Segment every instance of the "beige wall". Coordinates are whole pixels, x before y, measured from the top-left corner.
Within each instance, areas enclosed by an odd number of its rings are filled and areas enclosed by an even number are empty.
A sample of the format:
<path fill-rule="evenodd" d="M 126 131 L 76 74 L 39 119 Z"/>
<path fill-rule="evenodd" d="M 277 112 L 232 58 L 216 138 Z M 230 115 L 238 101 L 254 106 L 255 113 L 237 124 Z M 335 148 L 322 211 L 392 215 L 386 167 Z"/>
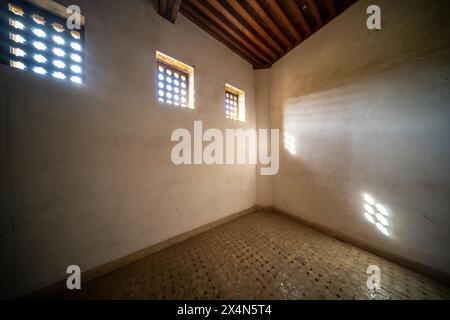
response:
<path fill-rule="evenodd" d="M 270 119 L 270 75 L 271 69 L 267 69 L 265 70 L 255 70 L 256 101 L 256 125 L 257 129 L 266 129 L 271 128 Z M 266 206 L 268 207 L 272 205 L 272 176 L 260 175 L 260 165 L 258 165 L 256 180 L 256 196 L 255 203 L 259 206 Z"/>
<path fill-rule="evenodd" d="M 288 132 L 296 138 L 296 154 L 292 155 L 281 149 L 280 174 L 273 178 L 273 202 L 274 206 L 320 225 L 330 228 L 360 241 L 450 274 L 450 213 L 450 104 L 450 38 L 449 1 L 407 0 L 376 0 L 382 11 L 382 31 L 370 31 L 365 27 L 366 9 L 373 1 L 361 0 L 274 65 L 271 71 L 271 125 Z M 390 210 L 390 236 L 384 236 L 363 217 L 363 193 L 368 193 Z"/>
<path fill-rule="evenodd" d="M 170 159 L 172 131 L 177 128 L 193 129 L 193 120 L 203 120 L 205 128 L 255 127 L 255 76 L 251 66 L 227 48 L 180 15 L 174 26 L 156 13 L 156 1 L 141 0 L 125 1 L 70 1 L 65 4 L 79 4 L 86 19 L 86 84 L 81 87 L 0 66 L 0 92 L 2 165 L 0 246 L 2 295 L 16 296 L 64 279 L 67 265 L 76 264 L 86 270 L 253 206 L 255 199 L 255 166 L 174 166 Z M 184 110 L 155 102 L 155 53 L 156 49 L 195 67 L 195 110 Z M 224 119 L 224 86 L 226 82 L 246 91 L 247 122 L 243 124 Z"/>

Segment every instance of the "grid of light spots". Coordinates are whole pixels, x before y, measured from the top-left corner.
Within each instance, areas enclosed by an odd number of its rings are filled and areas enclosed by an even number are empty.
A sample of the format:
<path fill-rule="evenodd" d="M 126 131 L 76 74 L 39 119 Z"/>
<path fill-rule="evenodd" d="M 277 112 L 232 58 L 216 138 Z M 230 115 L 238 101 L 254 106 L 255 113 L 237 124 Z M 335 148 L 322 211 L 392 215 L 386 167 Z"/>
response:
<path fill-rule="evenodd" d="M 284 137 L 284 145 L 286 150 L 293 155 L 297 154 L 296 153 L 295 139 L 292 135 L 287 132 L 285 132 Z"/>
<path fill-rule="evenodd" d="M 225 95 L 225 115 L 227 119 L 235 120 L 239 120 L 239 96 L 236 94 L 230 91 L 226 90 Z"/>
<path fill-rule="evenodd" d="M 37 7 L 27 2 L 16 0 L 2 5 L 1 10 L 5 15 L 6 19 L 2 20 L 3 34 L 7 37 L 3 43 L 1 55 L 1 62 L 12 67 L 63 80 L 68 80 L 81 85 L 84 81 L 84 52 L 83 48 L 84 38 L 84 29 L 78 30 L 69 30 L 65 24 L 65 19 Z"/>
<path fill-rule="evenodd" d="M 181 70 L 171 66 L 166 63 L 162 61 L 158 60 L 157 62 L 158 74 L 158 80 L 157 78 L 158 86 L 157 90 L 158 94 L 158 101 L 166 103 L 172 105 L 183 107 L 188 107 L 189 91 L 189 87 L 188 83 L 189 75 L 185 72 Z"/>
<path fill-rule="evenodd" d="M 367 194 L 363 194 L 364 204 L 364 215 L 367 221 L 375 225 L 378 230 L 385 235 L 389 237 L 389 232 L 388 228 L 390 227 L 389 220 L 388 222 L 389 213 L 385 206 L 379 203 L 377 203 L 373 197 Z"/>

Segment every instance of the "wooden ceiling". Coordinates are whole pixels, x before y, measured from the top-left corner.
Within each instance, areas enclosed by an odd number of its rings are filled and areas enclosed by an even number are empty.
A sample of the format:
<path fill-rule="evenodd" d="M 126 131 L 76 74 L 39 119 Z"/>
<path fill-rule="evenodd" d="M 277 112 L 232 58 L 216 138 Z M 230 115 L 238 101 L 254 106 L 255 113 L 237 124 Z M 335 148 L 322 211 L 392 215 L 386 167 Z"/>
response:
<path fill-rule="evenodd" d="M 159 13 L 164 17 L 174 23 L 179 12 L 217 39 L 258 69 L 268 68 L 293 48 L 297 46 L 358 0 L 159 0 Z"/>

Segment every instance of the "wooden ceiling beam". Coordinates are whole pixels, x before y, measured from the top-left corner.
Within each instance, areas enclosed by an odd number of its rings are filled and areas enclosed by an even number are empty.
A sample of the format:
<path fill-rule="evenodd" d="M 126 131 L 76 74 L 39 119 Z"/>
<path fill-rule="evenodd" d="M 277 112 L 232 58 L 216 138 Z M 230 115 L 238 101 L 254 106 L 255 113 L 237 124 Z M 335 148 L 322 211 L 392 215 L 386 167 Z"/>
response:
<path fill-rule="evenodd" d="M 301 27 L 307 36 L 309 36 L 312 32 L 312 30 L 309 24 L 305 18 L 300 8 L 294 0 L 290 0 L 292 1 L 287 1 L 285 2 L 288 8 L 291 12 L 295 18 L 300 24 Z M 297 43 L 299 42 L 298 40 Z"/>
<path fill-rule="evenodd" d="M 265 2 L 273 13 L 281 22 L 284 26 L 295 39 L 297 44 L 298 43 L 302 41 L 302 36 L 300 33 L 291 22 L 282 10 L 278 3 L 277 2 L 272 0 L 267 0 L 269 1 L 265 1 Z M 296 4 L 295 4 L 293 0 L 289 0 L 285 3 L 291 8 L 289 9 L 296 8 L 296 13 L 300 12 L 301 16 L 303 16 L 300 11 Z"/>
<path fill-rule="evenodd" d="M 159 0 L 159 11 L 175 22 L 177 12 L 181 11 L 183 15 L 248 62 L 256 69 L 269 68 L 280 58 L 291 49 L 347 8 L 358 0 L 344 0 L 333 2 L 336 0 Z"/>
<path fill-rule="evenodd" d="M 269 28 L 269 29 L 273 31 L 275 35 L 279 38 L 286 47 L 288 51 L 289 50 L 292 49 L 293 45 L 283 32 L 267 14 L 264 10 L 260 5 L 257 0 L 246 0 L 247 2 L 259 16 Z"/>
<path fill-rule="evenodd" d="M 215 0 L 206 0 L 210 5 L 212 7 L 220 13 L 228 21 L 223 21 L 226 23 L 230 23 L 238 29 L 260 49 L 275 60 L 278 56 L 276 52 L 275 52 L 263 43 L 251 32 L 243 25 L 224 7 L 222 5 L 219 1 Z"/>
<path fill-rule="evenodd" d="M 224 22 L 216 17 L 205 5 L 206 2 L 202 0 L 190 0 L 189 2 L 198 10 L 210 19 L 218 24 L 221 28 L 238 42 L 240 46 L 244 46 L 250 51 L 258 58 L 264 62 L 267 63 L 271 61 L 268 57 L 264 55 L 261 51 L 254 47 L 232 29 Z"/>
<path fill-rule="evenodd" d="M 325 4 L 330 14 L 330 20 L 336 16 L 336 8 L 334 4 L 333 0 L 325 0 Z"/>
<path fill-rule="evenodd" d="M 266 64 L 264 65 L 260 65 L 254 66 L 254 70 L 270 69 L 272 66 L 272 64 Z"/>
<path fill-rule="evenodd" d="M 284 54 L 285 50 L 279 45 L 277 41 L 274 40 L 272 36 L 268 34 L 254 18 L 243 8 L 238 0 L 227 0 L 227 1 L 232 8 L 238 12 L 241 17 L 258 33 L 262 35 L 268 42 L 268 43 L 276 49 L 277 49 L 279 54 Z"/>
<path fill-rule="evenodd" d="M 159 0 L 159 6 L 158 13 L 163 17 L 169 21 L 173 23 L 175 23 L 179 11 L 181 6 L 182 0 Z"/>
<path fill-rule="evenodd" d="M 182 14 L 191 21 L 198 26 L 229 48 L 253 66 L 259 65 L 263 63 L 261 60 L 257 59 L 247 50 L 238 45 L 234 40 L 224 33 L 218 28 L 213 24 L 212 25 L 209 21 L 205 21 L 203 17 L 197 12 L 193 9 L 187 6 L 183 5 L 181 9 Z"/>
<path fill-rule="evenodd" d="M 321 16 L 317 6 L 314 0 L 306 0 L 307 5 L 311 12 L 315 20 L 317 25 L 317 29 L 318 29 L 323 26 L 323 20 Z"/>

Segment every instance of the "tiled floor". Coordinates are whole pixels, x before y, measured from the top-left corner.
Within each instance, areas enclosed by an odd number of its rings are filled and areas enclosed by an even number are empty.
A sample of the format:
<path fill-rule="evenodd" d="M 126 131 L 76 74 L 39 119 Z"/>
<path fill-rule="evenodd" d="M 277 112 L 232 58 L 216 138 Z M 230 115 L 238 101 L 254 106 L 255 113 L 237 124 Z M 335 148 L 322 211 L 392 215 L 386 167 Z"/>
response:
<path fill-rule="evenodd" d="M 288 217 L 270 213 L 252 213 L 171 247 L 86 284 L 82 290 L 61 296 L 60 298 L 105 299 L 450 299 L 450 289 L 372 254 L 307 227 Z M 377 291 L 368 290 L 366 285 L 367 277 L 366 270 L 369 265 L 378 265 L 381 269 L 381 290 Z"/>

